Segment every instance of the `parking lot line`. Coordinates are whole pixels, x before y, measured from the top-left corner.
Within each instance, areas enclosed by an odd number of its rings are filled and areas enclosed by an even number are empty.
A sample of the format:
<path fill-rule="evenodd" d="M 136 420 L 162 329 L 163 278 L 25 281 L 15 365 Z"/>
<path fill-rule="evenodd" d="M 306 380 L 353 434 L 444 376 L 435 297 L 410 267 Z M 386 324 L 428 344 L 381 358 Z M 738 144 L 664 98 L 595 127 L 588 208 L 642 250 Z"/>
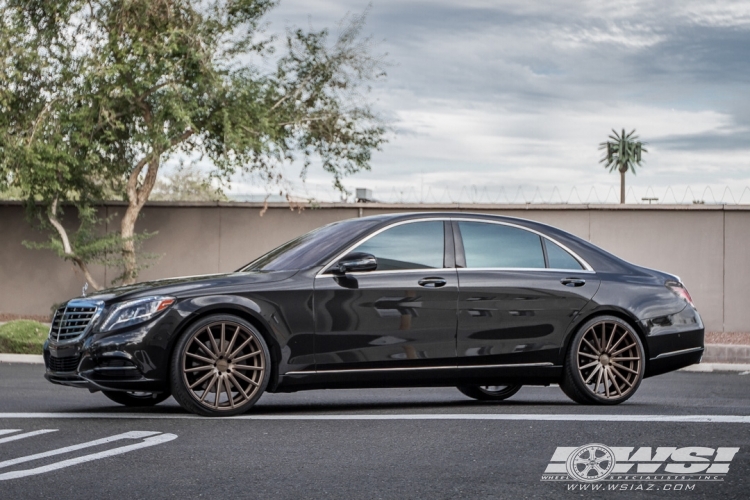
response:
<path fill-rule="evenodd" d="M 33 431 L 21 434 L 18 434 L 4 438 L 0 438 L 0 444 L 14 441 L 26 438 L 53 432 L 55 432 L 59 429 L 43 429 L 41 430 Z"/>
<path fill-rule="evenodd" d="M 161 433 L 152 431 L 132 431 L 113 436 L 53 450 L 45 452 L 0 462 L 0 468 L 8 467 L 22 463 L 80 450 L 90 447 L 97 446 L 124 439 L 138 439 L 152 436 Z"/>
<path fill-rule="evenodd" d="M 40 474 L 57 470 L 75 465 L 105 458 L 156 445 L 165 443 L 177 438 L 177 435 L 167 433 L 145 438 L 142 442 L 75 458 L 31 469 L 14 471 L 0 474 L 0 481 L 25 477 Z"/>
<path fill-rule="evenodd" d="M 464 414 L 300 414 L 278 415 L 249 414 L 230 417 L 220 417 L 208 418 L 190 414 L 97 413 L 0 413 L 0 419 L 142 419 L 165 420 L 198 419 L 206 421 L 219 420 L 290 420 L 294 421 L 305 420 L 464 420 L 542 421 L 628 422 L 703 423 L 731 423 L 750 424 L 750 415 L 643 415 L 603 414 Z"/>
<path fill-rule="evenodd" d="M 17 432 L 20 432 L 21 429 L 0 429 L 0 436 L 9 434 Z"/>

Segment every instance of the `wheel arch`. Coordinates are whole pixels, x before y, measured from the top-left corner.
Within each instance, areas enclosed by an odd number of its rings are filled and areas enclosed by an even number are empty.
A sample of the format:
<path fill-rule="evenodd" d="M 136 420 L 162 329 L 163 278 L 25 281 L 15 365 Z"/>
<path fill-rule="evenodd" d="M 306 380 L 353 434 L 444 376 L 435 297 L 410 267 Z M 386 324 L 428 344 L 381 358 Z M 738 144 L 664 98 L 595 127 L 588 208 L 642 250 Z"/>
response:
<path fill-rule="evenodd" d="M 269 382 L 266 391 L 272 393 L 278 383 L 279 375 L 279 365 L 281 361 L 281 347 L 276 337 L 272 334 L 269 326 L 257 312 L 236 304 L 217 304 L 217 305 L 197 310 L 182 322 L 176 330 L 170 342 L 167 359 L 170 366 L 172 355 L 178 340 L 191 326 L 209 316 L 226 314 L 236 316 L 248 322 L 258 330 L 269 348 L 271 359 L 271 366 Z M 167 374 L 171 373 L 171 367 L 167 366 Z"/>
<path fill-rule="evenodd" d="M 650 357 L 646 334 L 639 322 L 632 314 L 619 308 L 610 307 L 606 308 L 600 308 L 592 311 L 576 319 L 568 330 L 560 355 L 563 362 L 568 351 L 573 338 L 580 328 L 583 325 L 592 319 L 602 316 L 612 316 L 622 320 L 630 326 L 636 333 L 641 341 L 644 351 L 644 359 L 645 369 L 648 370 L 649 361 Z"/>

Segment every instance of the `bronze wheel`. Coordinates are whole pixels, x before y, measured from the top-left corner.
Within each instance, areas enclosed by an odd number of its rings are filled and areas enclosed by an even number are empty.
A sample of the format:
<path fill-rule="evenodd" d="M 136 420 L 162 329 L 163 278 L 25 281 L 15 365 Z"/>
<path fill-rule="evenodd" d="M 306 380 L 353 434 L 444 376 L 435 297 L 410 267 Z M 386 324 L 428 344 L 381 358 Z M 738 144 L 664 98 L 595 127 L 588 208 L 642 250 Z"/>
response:
<path fill-rule="evenodd" d="M 627 323 L 615 317 L 603 317 L 587 322 L 579 331 L 572 341 L 567 363 L 565 380 L 561 387 L 575 401 L 586 403 L 617 404 L 629 398 L 638 388 L 644 373 L 644 350 L 639 337 Z"/>
<path fill-rule="evenodd" d="M 268 348 L 258 330 L 240 318 L 229 316 L 214 316 L 196 324 L 181 338 L 175 351 L 172 375 L 173 393 L 180 404 L 190 411 L 210 416 L 238 414 L 246 410 L 256 402 L 266 387 L 270 360 Z"/>

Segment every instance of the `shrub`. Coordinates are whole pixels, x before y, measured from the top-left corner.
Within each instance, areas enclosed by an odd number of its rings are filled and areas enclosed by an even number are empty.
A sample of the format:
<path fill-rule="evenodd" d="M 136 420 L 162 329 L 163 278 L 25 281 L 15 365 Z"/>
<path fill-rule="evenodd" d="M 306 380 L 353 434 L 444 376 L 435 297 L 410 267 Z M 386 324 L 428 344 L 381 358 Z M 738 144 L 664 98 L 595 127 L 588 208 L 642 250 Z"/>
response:
<path fill-rule="evenodd" d="M 39 322 L 30 320 L 16 320 L 0 325 L 0 353 L 35 354 L 42 354 L 42 347 L 48 335 L 49 330 L 49 326 Z"/>

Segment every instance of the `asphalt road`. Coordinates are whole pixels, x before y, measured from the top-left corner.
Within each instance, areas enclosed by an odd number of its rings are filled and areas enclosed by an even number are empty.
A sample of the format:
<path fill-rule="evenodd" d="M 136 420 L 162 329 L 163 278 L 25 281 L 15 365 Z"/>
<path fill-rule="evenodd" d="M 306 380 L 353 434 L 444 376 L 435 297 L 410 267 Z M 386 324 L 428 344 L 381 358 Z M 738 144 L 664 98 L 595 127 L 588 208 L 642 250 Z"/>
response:
<path fill-rule="evenodd" d="M 43 378 L 41 365 L 0 365 L 0 499 L 39 498 L 149 498 L 407 499 L 490 498 L 750 498 L 750 375 L 706 373 L 672 373 L 644 381 L 638 393 L 628 402 L 615 408 L 573 405 L 558 388 L 528 387 L 504 403 L 477 403 L 450 388 L 319 391 L 264 395 L 245 419 L 199 419 L 184 413 L 172 398 L 152 409 L 136 411 L 117 406 L 100 394 L 48 384 Z M 612 472 L 602 481 L 543 480 L 576 447 L 598 442 L 612 448 L 618 468 L 634 464 L 626 475 Z M 640 466 L 656 473 L 633 476 Z M 703 469 L 694 475 L 673 472 Z M 714 452 L 723 447 L 723 460 Z"/>

